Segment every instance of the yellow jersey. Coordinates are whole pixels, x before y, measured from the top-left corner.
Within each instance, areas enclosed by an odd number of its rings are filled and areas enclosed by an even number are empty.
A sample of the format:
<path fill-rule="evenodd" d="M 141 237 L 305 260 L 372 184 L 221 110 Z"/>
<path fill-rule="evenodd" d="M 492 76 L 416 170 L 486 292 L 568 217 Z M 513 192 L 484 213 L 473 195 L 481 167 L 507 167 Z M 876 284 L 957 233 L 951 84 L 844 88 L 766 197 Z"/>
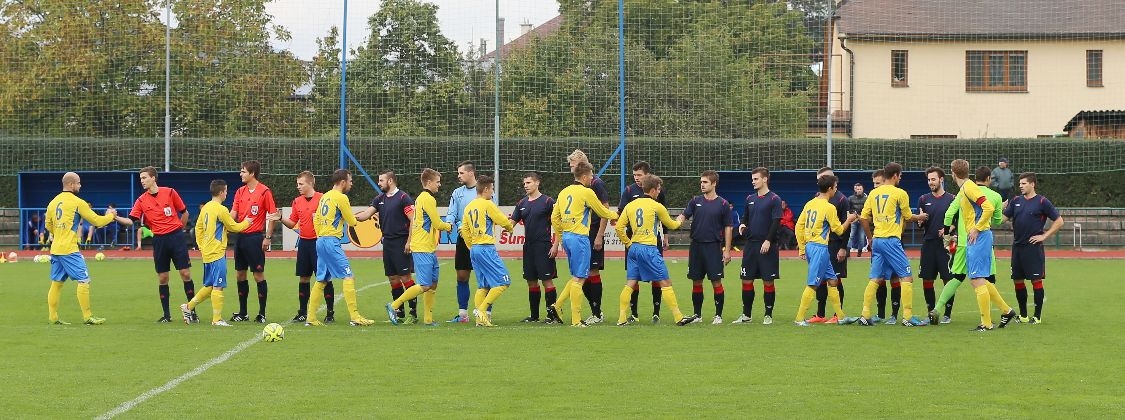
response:
<path fill-rule="evenodd" d="M 488 199 L 478 196 L 465 207 L 459 232 L 468 247 L 475 245 L 496 245 L 494 225 L 498 225 L 508 231 L 513 230 L 513 224 L 510 219 L 499 210 L 495 203 Z"/>
<path fill-rule="evenodd" d="M 673 230 L 678 229 L 682 224 L 671 218 L 666 207 L 646 195 L 641 198 L 635 199 L 625 206 L 622 210 L 614 228 L 622 242 L 627 247 L 634 243 L 654 246 L 658 244 L 658 232 L 661 225 Z M 626 237 L 627 228 L 632 230 L 632 237 Z"/>
<path fill-rule="evenodd" d="M 578 183 L 575 183 L 563 189 L 559 194 L 551 216 L 552 225 L 557 233 L 568 232 L 581 235 L 590 235 L 591 210 L 603 219 L 617 219 L 617 214 L 610 210 L 598 199 L 593 190 Z"/>
<path fill-rule="evenodd" d="M 323 194 L 313 218 L 313 223 L 318 237 L 331 237 L 343 240 L 346 238 L 345 227 L 358 225 L 358 221 L 352 211 L 349 198 L 340 191 L 333 189 Z"/>
<path fill-rule="evenodd" d="M 435 252 L 438 244 L 438 231 L 451 231 L 452 225 L 444 221 L 439 214 L 435 198 L 431 192 L 423 190 L 415 200 L 415 206 L 411 228 L 410 244 L 411 252 L 431 253 Z"/>
<path fill-rule="evenodd" d="M 96 214 L 87 202 L 69 191 L 62 191 L 47 206 L 45 225 L 46 230 L 54 237 L 49 252 L 53 255 L 68 255 L 78 252 L 79 230 L 82 218 L 86 220 L 96 227 L 105 226 L 114 220 L 113 216 Z"/>
<path fill-rule="evenodd" d="M 909 198 L 906 192 L 902 189 L 890 184 L 884 184 L 871 191 L 865 203 L 861 213 L 861 218 L 871 220 L 873 224 L 873 237 L 878 238 L 901 238 L 905 223 L 914 219 L 909 203 Z"/>
<path fill-rule="evenodd" d="M 959 211 L 962 218 L 965 219 L 965 225 L 968 229 L 974 227 L 979 231 L 991 230 L 991 220 L 996 210 L 996 206 L 990 201 L 983 191 L 981 187 L 970 181 L 966 181 L 961 187 L 959 194 Z"/>
<path fill-rule="evenodd" d="M 836 207 L 823 198 L 817 197 L 806 203 L 796 222 L 796 229 L 795 234 L 798 246 L 799 255 L 805 255 L 805 247 L 807 243 L 815 243 L 827 246 L 830 233 L 841 235 L 845 229 L 837 214 Z"/>
<path fill-rule="evenodd" d="M 207 263 L 217 261 L 225 256 L 228 242 L 227 232 L 240 232 L 250 227 L 250 219 L 245 219 L 241 222 L 235 222 L 231 216 L 229 210 L 219 202 L 213 200 L 208 202 L 203 206 L 197 219 L 194 232 L 197 244 L 202 254 L 202 262 Z"/>

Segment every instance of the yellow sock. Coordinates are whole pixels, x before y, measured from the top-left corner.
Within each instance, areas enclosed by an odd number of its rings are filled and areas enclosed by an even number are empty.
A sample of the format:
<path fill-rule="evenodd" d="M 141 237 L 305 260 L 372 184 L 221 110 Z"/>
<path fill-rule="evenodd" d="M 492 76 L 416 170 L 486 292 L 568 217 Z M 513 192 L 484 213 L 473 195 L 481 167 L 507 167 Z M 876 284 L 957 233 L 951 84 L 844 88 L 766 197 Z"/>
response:
<path fill-rule="evenodd" d="M 508 286 L 500 286 L 489 289 L 487 294 L 483 301 L 482 305 L 478 306 L 478 310 L 483 313 L 486 313 L 488 306 L 493 304 L 508 288 Z"/>
<path fill-rule="evenodd" d="M 343 288 L 345 300 L 351 319 L 355 320 L 363 318 L 358 311 L 355 283 L 355 279 L 343 279 Z"/>
<path fill-rule="evenodd" d="M 558 291 L 556 301 L 554 304 L 555 309 L 558 310 L 562 308 L 562 304 L 569 298 L 569 294 L 571 289 L 571 283 L 575 281 L 573 278 L 569 281 L 565 282 L 563 289 L 560 291 Z"/>
<path fill-rule="evenodd" d="M 311 290 L 307 307 L 307 321 L 312 322 L 318 321 L 317 314 L 322 301 L 325 287 L 325 282 L 315 281 Z"/>
<path fill-rule="evenodd" d="M 831 303 L 834 310 L 837 318 L 842 320 L 846 317 L 844 311 L 843 311 L 838 289 L 834 286 L 830 285 L 828 287 L 828 299 L 829 303 Z"/>
<path fill-rule="evenodd" d="M 189 310 L 194 310 L 199 303 L 201 303 L 210 297 L 212 293 L 213 287 L 208 286 L 199 290 L 195 295 L 192 300 L 188 302 L 188 306 Z"/>
<path fill-rule="evenodd" d="M 619 319 L 617 323 L 622 324 L 627 322 L 627 316 L 630 304 L 632 293 L 632 289 L 629 285 L 625 285 L 619 297 Z"/>
<path fill-rule="evenodd" d="M 51 282 L 48 294 L 48 302 L 49 320 L 52 322 L 59 320 L 58 312 L 57 312 L 61 294 L 61 290 L 64 284 L 63 282 L 57 281 L 51 281 Z"/>
<path fill-rule="evenodd" d="M 88 282 L 79 282 L 77 285 L 77 299 L 83 315 L 83 320 L 89 319 L 93 316 L 90 303 L 90 287 Z"/>
<path fill-rule="evenodd" d="M 579 325 L 582 321 L 581 316 L 582 300 L 585 298 L 580 284 L 575 281 L 573 285 L 567 284 L 570 289 L 571 309 L 572 325 Z"/>
<path fill-rule="evenodd" d="M 436 298 L 436 292 L 433 290 L 428 290 L 423 293 L 424 315 L 423 322 L 427 324 L 433 323 L 433 313 L 434 305 Z"/>
<path fill-rule="evenodd" d="M 862 318 L 870 318 L 871 314 L 871 305 L 875 298 L 879 285 L 876 281 L 870 281 L 869 282 L 865 289 L 863 297 L 863 304 L 861 314 Z"/>
<path fill-rule="evenodd" d="M 1003 315 L 1007 313 L 1012 309 L 1005 301 L 1001 296 L 994 284 L 990 282 L 986 282 L 986 287 L 988 287 L 989 294 L 991 303 L 998 308 Z"/>
<path fill-rule="evenodd" d="M 480 308 L 483 304 L 488 294 L 488 289 L 482 288 L 478 288 L 474 295 L 474 307 L 478 308 L 482 313 L 484 310 Z"/>
<path fill-rule="evenodd" d="M 222 289 L 214 289 L 216 290 L 210 291 L 210 295 L 212 303 L 212 322 L 221 321 L 223 318 L 224 292 Z"/>
<path fill-rule="evenodd" d="M 797 313 L 795 319 L 796 322 L 800 322 L 805 320 L 805 316 L 810 305 L 815 298 L 815 288 L 811 287 L 805 287 L 802 293 Z M 831 286 L 829 289 L 833 289 Z"/>
<path fill-rule="evenodd" d="M 989 292 L 987 286 L 982 285 L 974 288 L 974 290 L 981 316 L 981 324 L 987 327 L 991 328 L 992 324 L 990 307 L 989 305 L 990 301 Z"/>
<path fill-rule="evenodd" d="M 900 319 L 907 320 L 913 316 L 912 308 L 913 296 L 913 281 L 909 282 L 900 282 L 901 296 L 901 300 L 902 318 Z"/>
<path fill-rule="evenodd" d="M 669 306 L 670 309 L 676 322 L 681 321 L 684 317 L 679 307 L 674 290 L 671 286 L 661 287 L 661 294 L 662 304 Z"/>
<path fill-rule="evenodd" d="M 404 303 L 415 298 L 420 295 L 424 293 L 422 286 L 416 284 L 405 290 L 401 296 L 392 303 L 392 307 L 397 310 L 397 309 L 401 308 Z"/>

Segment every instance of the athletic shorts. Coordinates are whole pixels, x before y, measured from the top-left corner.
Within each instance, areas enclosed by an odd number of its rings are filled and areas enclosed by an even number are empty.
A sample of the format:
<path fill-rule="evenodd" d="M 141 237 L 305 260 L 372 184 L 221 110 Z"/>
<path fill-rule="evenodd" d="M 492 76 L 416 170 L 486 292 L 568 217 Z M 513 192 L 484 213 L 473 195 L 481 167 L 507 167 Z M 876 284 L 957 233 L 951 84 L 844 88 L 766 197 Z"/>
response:
<path fill-rule="evenodd" d="M 464 241 L 463 237 L 458 236 L 455 253 L 455 270 L 462 271 L 462 270 L 469 271 L 473 270 L 469 249 Z"/>
<path fill-rule="evenodd" d="M 883 238 L 875 238 L 872 243 L 870 278 L 875 279 L 888 279 L 887 274 L 897 275 L 900 278 L 906 278 L 912 275 L 909 261 L 901 244 L 900 238 L 894 237 L 885 237 Z"/>
<path fill-rule="evenodd" d="M 264 271 L 265 257 L 265 253 L 261 246 L 265 235 L 261 232 L 253 233 L 240 233 L 237 238 L 234 250 L 235 267 L 236 271 L 246 271 L 247 269 L 254 273 L 260 273 Z"/>
<path fill-rule="evenodd" d="M 939 275 L 943 281 L 949 281 L 952 277 L 949 268 L 949 258 L 948 249 L 945 247 L 943 238 L 925 239 L 921 247 L 920 270 L 919 274 L 922 279 L 931 280 L 937 279 Z"/>
<path fill-rule="evenodd" d="M 551 258 L 549 254 L 552 244 L 549 242 L 531 242 L 523 244 L 523 278 L 528 281 L 552 280 L 557 278 L 557 267 L 555 258 Z"/>
<path fill-rule="evenodd" d="M 389 277 L 392 276 L 402 276 L 409 275 L 413 270 L 413 260 L 410 255 L 405 252 L 405 246 L 409 237 L 404 237 L 391 239 L 383 238 L 383 256 L 384 274 Z"/>
<path fill-rule="evenodd" d="M 990 230 L 980 231 L 975 242 L 967 244 L 966 248 L 966 260 L 967 274 L 970 279 L 979 278 L 985 278 L 992 274 L 993 264 L 993 232 Z"/>
<path fill-rule="evenodd" d="M 206 287 L 226 288 L 228 279 L 227 274 L 227 260 L 225 256 L 217 260 L 203 264 L 203 285 Z"/>
<path fill-rule="evenodd" d="M 847 254 L 845 254 L 845 259 L 841 261 L 837 259 L 838 251 L 842 249 L 846 248 L 846 241 L 839 241 L 830 239 L 827 247 L 828 249 L 830 259 L 833 269 L 836 274 L 838 279 L 843 279 L 847 278 Z"/>
<path fill-rule="evenodd" d="M 670 278 L 667 267 L 660 253 L 660 246 L 640 244 L 632 244 L 627 251 L 627 257 L 628 265 L 626 279 L 630 281 L 637 280 L 644 282 L 650 282 L 668 280 Z"/>
<path fill-rule="evenodd" d="M 562 247 L 568 258 L 569 271 L 572 277 L 580 279 L 586 279 L 589 275 L 591 259 L 591 243 L 588 236 L 579 235 L 571 232 L 564 232 L 562 238 Z"/>
<path fill-rule="evenodd" d="M 751 240 L 747 242 L 743 250 L 743 255 L 741 273 L 741 280 L 748 280 L 758 279 L 769 280 L 775 280 L 779 278 L 779 259 L 778 246 L 772 243 L 770 248 L 767 253 L 763 254 L 759 252 L 763 242 Z"/>
<path fill-rule="evenodd" d="M 427 252 L 414 252 L 410 254 L 412 258 L 415 271 L 415 279 L 416 283 L 424 287 L 430 287 L 434 285 L 439 281 L 440 267 L 437 259 L 436 254 Z"/>
<path fill-rule="evenodd" d="M 299 277 L 312 277 L 315 271 L 317 262 L 316 239 L 311 239 L 299 238 L 297 246 L 297 255 L 295 275 Z"/>
<path fill-rule="evenodd" d="M 605 268 L 604 259 L 604 239 L 603 242 L 603 248 L 599 250 L 594 249 L 594 239 L 596 236 L 596 230 L 588 237 L 590 253 L 589 263 L 590 269 L 600 270 Z M 592 228 L 593 230 L 597 228 Z"/>
<path fill-rule="evenodd" d="M 964 276 L 967 272 L 965 259 L 966 249 L 964 245 L 959 243 L 957 248 L 952 257 L 949 264 L 949 271 L 955 276 L 960 275 Z"/>
<path fill-rule="evenodd" d="M 715 281 L 721 280 L 724 276 L 724 267 L 722 259 L 722 244 L 719 242 L 699 242 L 691 241 L 689 250 L 687 278 L 694 281 L 703 280 L 705 275 L 708 280 Z"/>
<path fill-rule="evenodd" d="M 806 259 L 808 264 L 807 285 L 816 287 L 827 280 L 837 278 L 837 274 L 833 267 L 832 260 L 834 256 L 830 251 L 828 246 L 816 243 L 807 243 L 805 249 Z"/>
<path fill-rule="evenodd" d="M 153 250 L 153 258 L 155 265 L 156 273 L 165 273 L 170 271 L 170 268 L 173 264 L 177 270 L 187 269 L 191 267 L 191 262 L 188 253 L 186 240 L 182 231 L 178 230 L 162 235 L 155 235 L 152 240 Z"/>
<path fill-rule="evenodd" d="M 82 283 L 90 281 L 87 265 L 80 252 L 75 252 L 67 255 L 51 255 L 50 268 L 50 280 L 62 282 L 70 279 Z"/>
<path fill-rule="evenodd" d="M 1044 246 L 1037 244 L 1015 244 L 1012 249 L 1011 268 L 1011 278 L 1014 280 L 1039 280 L 1045 278 L 1045 259 Z"/>
<path fill-rule="evenodd" d="M 319 237 L 316 242 L 317 260 L 316 281 L 330 281 L 333 279 L 341 279 L 354 277 L 348 259 L 344 253 L 339 238 L 331 237 Z"/>
<path fill-rule="evenodd" d="M 498 254 L 495 245 L 473 245 L 470 250 L 470 254 L 476 273 L 478 288 L 483 288 L 490 289 L 495 287 L 506 286 L 510 285 L 510 276 L 504 263 Z"/>

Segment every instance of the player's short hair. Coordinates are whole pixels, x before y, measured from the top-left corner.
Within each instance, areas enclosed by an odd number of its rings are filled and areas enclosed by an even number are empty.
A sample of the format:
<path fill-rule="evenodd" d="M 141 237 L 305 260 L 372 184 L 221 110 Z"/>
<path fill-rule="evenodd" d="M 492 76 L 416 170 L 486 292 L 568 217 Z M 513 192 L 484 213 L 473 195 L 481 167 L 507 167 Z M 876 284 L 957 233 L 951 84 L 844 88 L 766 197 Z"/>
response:
<path fill-rule="evenodd" d="M 260 173 L 261 169 L 261 163 L 256 160 L 250 160 L 248 161 L 242 162 L 241 167 L 245 169 L 251 175 L 256 178 L 257 178 Z"/>
<path fill-rule="evenodd" d="M 957 159 L 951 162 L 951 170 L 955 177 L 959 179 L 969 179 L 969 164 L 967 160 L 961 159 Z"/>
<path fill-rule="evenodd" d="M 1033 172 L 1025 172 L 1021 174 L 1020 173 L 1019 180 L 1023 180 L 1026 179 L 1029 183 L 1033 184 L 1037 184 L 1037 174 Z"/>
<path fill-rule="evenodd" d="M 572 173 L 576 179 L 586 175 L 593 175 L 593 169 L 592 165 L 588 162 L 579 162 L 572 171 Z"/>
<path fill-rule="evenodd" d="M 816 173 L 818 177 L 822 174 L 826 172 L 833 171 L 833 168 L 832 168 L 828 166 L 824 166 L 826 167 L 821 167 Z"/>
<path fill-rule="evenodd" d="M 337 185 L 341 182 L 346 181 L 350 175 L 350 171 L 346 169 L 341 168 L 334 171 L 331 177 L 331 182 L 333 186 Z"/>
<path fill-rule="evenodd" d="M 975 174 L 974 180 L 978 182 L 982 182 L 988 179 L 991 175 L 991 169 L 987 166 L 981 166 L 976 169 Z"/>
<path fill-rule="evenodd" d="M 937 166 L 932 166 L 928 168 L 927 167 L 926 173 L 927 177 L 930 173 L 937 173 L 939 178 L 940 179 L 944 179 L 946 175 L 943 169 Z"/>
<path fill-rule="evenodd" d="M 530 172 L 525 173 L 523 178 L 530 178 L 535 181 L 537 182 L 541 182 L 542 181 L 542 177 L 538 172 L 534 171 L 530 171 Z"/>
<path fill-rule="evenodd" d="M 380 175 L 386 176 L 388 180 L 392 182 L 396 185 L 398 184 L 397 177 L 394 171 L 392 170 L 385 170 L 380 173 Z"/>
<path fill-rule="evenodd" d="M 648 162 L 644 161 L 639 161 L 631 167 L 634 172 L 639 170 L 646 174 L 652 174 L 651 166 Z"/>
<path fill-rule="evenodd" d="M 872 175 L 871 174 L 872 179 L 877 178 L 886 178 L 884 169 L 878 169 L 874 171 L 873 170 Z"/>
<path fill-rule="evenodd" d="M 475 166 L 472 161 L 465 160 L 467 161 L 463 161 L 459 164 L 458 164 L 457 168 L 460 168 L 464 167 L 466 172 L 471 172 L 475 174 Z"/>
<path fill-rule="evenodd" d="M 224 180 L 220 179 L 216 179 L 211 181 L 209 189 L 212 197 L 216 197 L 220 195 L 227 188 L 227 184 Z"/>
<path fill-rule="evenodd" d="M 662 179 L 658 176 L 651 174 L 643 176 L 640 180 L 640 185 L 643 192 L 647 192 L 655 188 L 659 188 L 662 184 Z"/>
<path fill-rule="evenodd" d="M 311 184 L 315 184 L 315 175 L 310 171 L 305 170 L 298 174 L 297 178 L 306 180 L 307 182 Z"/>
<path fill-rule="evenodd" d="M 420 178 L 421 182 L 423 183 L 436 180 L 440 177 L 440 173 L 432 168 L 424 168 L 421 173 Z"/>
<path fill-rule="evenodd" d="M 701 174 L 701 178 L 706 178 L 710 180 L 713 184 L 717 185 L 719 181 L 719 175 L 716 171 L 712 170 L 706 170 Z"/>
<path fill-rule="evenodd" d="M 147 166 L 141 169 L 140 169 L 139 173 L 145 173 L 147 174 L 155 180 L 158 176 L 158 169 L 152 166 Z"/>
<path fill-rule="evenodd" d="M 884 168 L 884 173 L 886 180 L 902 174 L 903 169 L 902 165 L 896 162 L 889 162 Z"/>
<path fill-rule="evenodd" d="M 757 167 L 752 170 L 752 174 L 757 174 L 761 177 L 769 179 L 770 175 L 769 171 L 767 168 L 763 167 Z"/>
<path fill-rule="evenodd" d="M 589 160 L 586 154 L 580 149 L 575 149 L 567 158 L 569 162 L 584 162 L 589 163 Z"/>
<path fill-rule="evenodd" d="M 838 182 L 838 178 L 833 175 L 825 175 L 818 177 L 817 182 L 819 192 L 824 193 L 828 192 L 832 187 L 836 186 Z"/>
<path fill-rule="evenodd" d="M 859 182 L 858 182 L 854 184 L 853 187 L 857 186 L 862 188 L 863 186 L 863 184 Z"/>
<path fill-rule="evenodd" d="M 494 187 L 494 182 L 491 176 L 485 175 L 481 175 L 477 180 L 477 186 L 478 186 L 477 190 L 478 192 L 485 189 Z"/>

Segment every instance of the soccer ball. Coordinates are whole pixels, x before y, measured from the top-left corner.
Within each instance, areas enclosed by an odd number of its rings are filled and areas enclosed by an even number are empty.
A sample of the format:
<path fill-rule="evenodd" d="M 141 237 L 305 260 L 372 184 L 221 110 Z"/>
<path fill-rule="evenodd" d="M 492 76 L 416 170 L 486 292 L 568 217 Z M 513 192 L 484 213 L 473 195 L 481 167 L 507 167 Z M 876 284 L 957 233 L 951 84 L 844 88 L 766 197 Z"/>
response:
<path fill-rule="evenodd" d="M 41 263 L 46 262 L 46 255 L 40 255 L 42 254 L 38 255 L 33 256 L 33 262 L 37 263 Z"/>
<path fill-rule="evenodd" d="M 7 257 L 8 262 L 14 263 L 18 261 L 18 259 L 17 261 L 18 256 L 16 252 L 10 252 Z"/>
<path fill-rule="evenodd" d="M 276 342 L 280 341 L 284 339 L 284 331 L 283 327 L 279 324 L 275 323 L 271 323 L 264 327 L 263 332 L 263 340 L 267 342 Z"/>
<path fill-rule="evenodd" d="M 98 261 L 102 261 L 105 260 L 106 257 L 104 253 L 100 252 L 99 252 L 97 253 L 96 253 L 94 258 Z"/>

